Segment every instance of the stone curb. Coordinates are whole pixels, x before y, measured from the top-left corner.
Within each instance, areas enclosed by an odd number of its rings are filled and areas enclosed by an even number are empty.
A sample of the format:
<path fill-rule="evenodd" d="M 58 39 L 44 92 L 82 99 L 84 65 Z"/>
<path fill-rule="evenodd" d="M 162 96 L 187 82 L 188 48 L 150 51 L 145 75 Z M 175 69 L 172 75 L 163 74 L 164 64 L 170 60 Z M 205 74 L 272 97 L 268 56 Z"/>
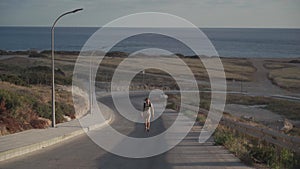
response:
<path fill-rule="evenodd" d="M 9 159 L 26 154 L 31 152 L 36 151 L 49 146 L 59 143 L 74 137 L 85 133 L 85 132 L 101 128 L 108 124 L 110 124 L 113 120 L 114 118 L 112 114 L 111 114 L 109 118 L 104 122 L 100 124 L 93 125 L 86 128 L 77 130 L 70 133 L 65 134 L 61 136 L 56 137 L 51 139 L 25 146 L 12 149 L 2 152 L 0 152 L 0 161 L 8 160 Z"/>

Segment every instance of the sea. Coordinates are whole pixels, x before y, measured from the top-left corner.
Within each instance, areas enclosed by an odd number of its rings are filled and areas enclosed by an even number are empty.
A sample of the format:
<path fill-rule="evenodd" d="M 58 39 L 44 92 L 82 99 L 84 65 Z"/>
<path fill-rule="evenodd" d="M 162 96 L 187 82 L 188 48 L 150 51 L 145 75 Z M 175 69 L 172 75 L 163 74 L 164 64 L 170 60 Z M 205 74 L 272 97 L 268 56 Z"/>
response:
<path fill-rule="evenodd" d="M 253 58 L 300 58 L 300 29 L 246 28 L 199 28 L 207 37 L 218 53 L 222 57 Z M 0 27 L 0 50 L 14 51 L 33 50 L 42 51 L 51 49 L 51 27 Z M 145 34 L 125 39 L 109 50 L 131 53 L 143 49 L 151 48 L 155 47 L 189 56 L 194 54 L 189 48 L 184 45 L 180 45 L 180 43 L 172 38 L 160 35 L 152 34 Z M 96 31 L 100 29 L 99 27 L 55 27 L 55 51 L 80 51 L 87 41 Z M 126 32 L 131 32 L 133 28 L 117 28 L 119 29 L 107 33 L 105 38 L 101 39 L 101 41 L 106 41 L 121 34 L 126 34 Z M 182 28 L 176 28 L 176 31 L 186 31 L 186 38 L 194 39 L 195 36 Z M 159 29 L 169 29 L 174 32 L 174 28 L 156 28 Z M 99 50 L 106 47 L 104 46 L 99 46 Z"/>

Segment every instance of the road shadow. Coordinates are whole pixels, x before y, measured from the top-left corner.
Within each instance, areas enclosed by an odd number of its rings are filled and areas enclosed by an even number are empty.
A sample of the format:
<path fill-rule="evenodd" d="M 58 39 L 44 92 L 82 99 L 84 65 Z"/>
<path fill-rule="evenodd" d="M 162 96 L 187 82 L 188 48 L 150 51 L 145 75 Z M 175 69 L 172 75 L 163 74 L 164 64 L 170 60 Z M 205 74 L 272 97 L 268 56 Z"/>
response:
<path fill-rule="evenodd" d="M 125 169 L 152 169 L 150 168 L 157 169 L 172 169 L 166 158 L 166 153 L 161 154 L 153 157 L 143 158 L 132 158 L 122 157 L 111 153 L 107 151 L 105 154 L 97 159 L 99 168 L 110 169 L 120 168 Z M 152 122 L 150 132 L 146 132 L 145 129 L 144 124 L 138 123 L 134 123 L 122 117 L 119 113 L 115 113 L 115 119 L 111 126 L 118 131 L 130 137 L 140 138 L 144 138 L 151 137 L 157 135 L 161 133 L 167 129 L 164 125 L 163 121 L 161 117 Z M 114 111 L 117 112 L 116 108 L 112 104 L 113 102 L 111 98 L 106 97 L 105 99 L 99 99 L 102 103 L 109 107 Z M 133 103 L 134 106 L 138 108 L 143 106 L 136 105 L 136 103 Z M 138 99 L 144 98 L 144 95 L 141 95 Z M 116 145 L 115 149 L 122 148 Z M 137 147 L 136 146 L 137 150 L 141 147 Z M 128 130 L 129 127 L 129 132 Z"/>

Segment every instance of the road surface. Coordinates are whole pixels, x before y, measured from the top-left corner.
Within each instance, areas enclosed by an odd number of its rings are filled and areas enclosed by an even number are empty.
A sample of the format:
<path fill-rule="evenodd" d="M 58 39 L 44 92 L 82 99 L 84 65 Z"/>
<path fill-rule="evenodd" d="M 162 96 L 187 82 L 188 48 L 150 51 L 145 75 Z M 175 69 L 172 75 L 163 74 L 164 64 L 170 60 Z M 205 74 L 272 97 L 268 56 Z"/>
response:
<path fill-rule="evenodd" d="M 2 169 L 53 169 L 51 168 L 60 169 L 100 169 L 156 169 L 192 169 L 201 168 L 205 169 L 226 168 L 248 168 L 238 159 L 221 146 L 215 146 L 210 141 L 204 144 L 199 144 L 197 141 L 199 134 L 200 126 L 194 126 L 193 128 L 184 140 L 174 148 L 167 152 L 157 156 L 146 158 L 136 159 L 121 157 L 107 152 L 98 146 L 85 134 L 71 139 L 63 143 L 48 147 L 36 152 L 30 153 L 28 155 L 1 162 L 0 167 Z M 172 122 L 169 117 L 176 115 L 176 112 L 170 110 L 163 112 L 162 116 L 152 123 L 150 134 L 145 132 L 143 124 L 136 124 L 129 121 L 124 118 L 117 113 L 115 113 L 115 119 L 111 126 L 120 132 L 132 137 L 147 137 L 155 135 L 164 131 Z M 133 105 L 138 107 L 145 96 L 134 96 L 136 97 L 131 97 Z M 107 97 L 101 99 L 101 102 L 115 110 L 111 98 Z M 94 132 L 105 132 L 105 127 L 104 129 Z M 137 150 L 141 145 L 137 145 Z"/>

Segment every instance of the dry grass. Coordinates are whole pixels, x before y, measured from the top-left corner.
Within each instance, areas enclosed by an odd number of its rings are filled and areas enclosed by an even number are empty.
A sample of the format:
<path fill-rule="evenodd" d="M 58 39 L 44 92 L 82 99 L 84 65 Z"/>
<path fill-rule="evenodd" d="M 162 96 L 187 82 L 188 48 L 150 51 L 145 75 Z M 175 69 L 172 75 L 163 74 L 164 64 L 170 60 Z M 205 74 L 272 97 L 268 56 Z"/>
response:
<path fill-rule="evenodd" d="M 226 75 L 226 77 L 228 80 L 247 81 L 252 81 L 252 75 L 256 70 L 256 69 L 252 64 L 251 62 L 245 59 L 229 59 L 223 58 L 222 60 L 224 67 Z"/>
<path fill-rule="evenodd" d="M 31 95 L 36 98 L 43 103 L 47 103 L 51 101 L 51 88 L 50 86 L 40 85 L 33 85 L 30 87 L 28 87 L 20 86 L 5 82 L 0 82 L 0 89 L 2 89 L 16 93 L 25 93 L 29 95 Z M 72 93 L 68 91 L 63 90 L 62 87 L 58 86 L 56 87 L 57 91 L 56 94 L 56 98 L 57 102 L 64 102 L 64 103 L 72 105 L 73 103 L 72 97 Z"/>
<path fill-rule="evenodd" d="M 286 68 L 287 66 L 287 64 L 281 63 L 267 63 L 263 65 L 265 66 L 264 67 L 268 69 L 275 69 Z"/>
<path fill-rule="evenodd" d="M 251 62 L 246 59 L 239 59 L 221 58 L 223 64 L 226 76 L 226 79 L 230 80 L 245 81 L 251 81 L 252 73 L 256 70 L 251 63 Z M 5 65 L 11 65 L 15 66 L 19 68 L 24 68 L 37 65 L 42 66 L 51 66 L 50 54 L 47 58 L 30 58 L 32 59 L 24 58 L 18 58 L 18 57 L 7 59 L 5 61 Z M 202 80 L 208 80 L 208 77 L 206 69 L 200 59 L 190 58 L 182 58 L 184 62 L 188 65 L 197 79 Z M 56 54 L 56 67 L 57 67 L 64 71 L 67 75 L 71 75 L 73 72 L 74 65 L 78 56 L 72 55 L 68 55 Z M 112 68 L 116 68 L 124 58 L 120 57 L 105 57 L 102 61 L 100 67 L 102 66 Z M 166 59 L 166 63 L 170 64 L 170 66 L 178 66 L 176 62 Z M 148 71 L 150 73 L 161 74 L 161 71 L 155 70 L 153 69 Z M 201 58 L 204 60 L 209 58 Z"/>
<path fill-rule="evenodd" d="M 252 75 L 256 70 L 250 61 L 249 61 L 245 59 L 234 59 L 222 58 L 222 63 L 225 71 L 226 77 L 226 79 L 230 80 L 245 81 L 251 81 L 252 79 Z M 208 80 L 208 75 L 205 67 L 200 59 L 192 58 L 182 58 L 182 59 L 190 68 L 197 79 L 202 80 Z M 113 58 L 107 58 L 103 59 L 101 65 L 109 67 L 117 67 L 118 65 L 124 58 L 121 58 L 115 57 Z M 165 58 L 165 62 L 169 64 L 171 66 L 178 66 L 178 64 L 171 59 L 170 60 L 166 59 Z M 153 69 L 148 71 L 149 73 L 160 74 L 161 72 L 162 71 L 154 70 Z M 210 59 L 208 58 L 201 58 L 204 60 Z"/>
<path fill-rule="evenodd" d="M 300 91 L 300 76 L 299 71 L 300 73 L 300 67 L 295 67 L 297 66 L 292 67 L 288 67 L 281 64 L 267 64 L 269 65 L 265 67 L 273 68 L 271 69 L 270 69 L 268 77 L 273 83 L 283 88 L 298 91 Z"/>
<path fill-rule="evenodd" d="M 102 64 L 109 67 L 115 67 L 119 65 L 119 63 L 125 58 L 117 57 L 113 57 L 115 58 L 110 57 L 106 57 L 102 60 L 101 64 Z"/>

